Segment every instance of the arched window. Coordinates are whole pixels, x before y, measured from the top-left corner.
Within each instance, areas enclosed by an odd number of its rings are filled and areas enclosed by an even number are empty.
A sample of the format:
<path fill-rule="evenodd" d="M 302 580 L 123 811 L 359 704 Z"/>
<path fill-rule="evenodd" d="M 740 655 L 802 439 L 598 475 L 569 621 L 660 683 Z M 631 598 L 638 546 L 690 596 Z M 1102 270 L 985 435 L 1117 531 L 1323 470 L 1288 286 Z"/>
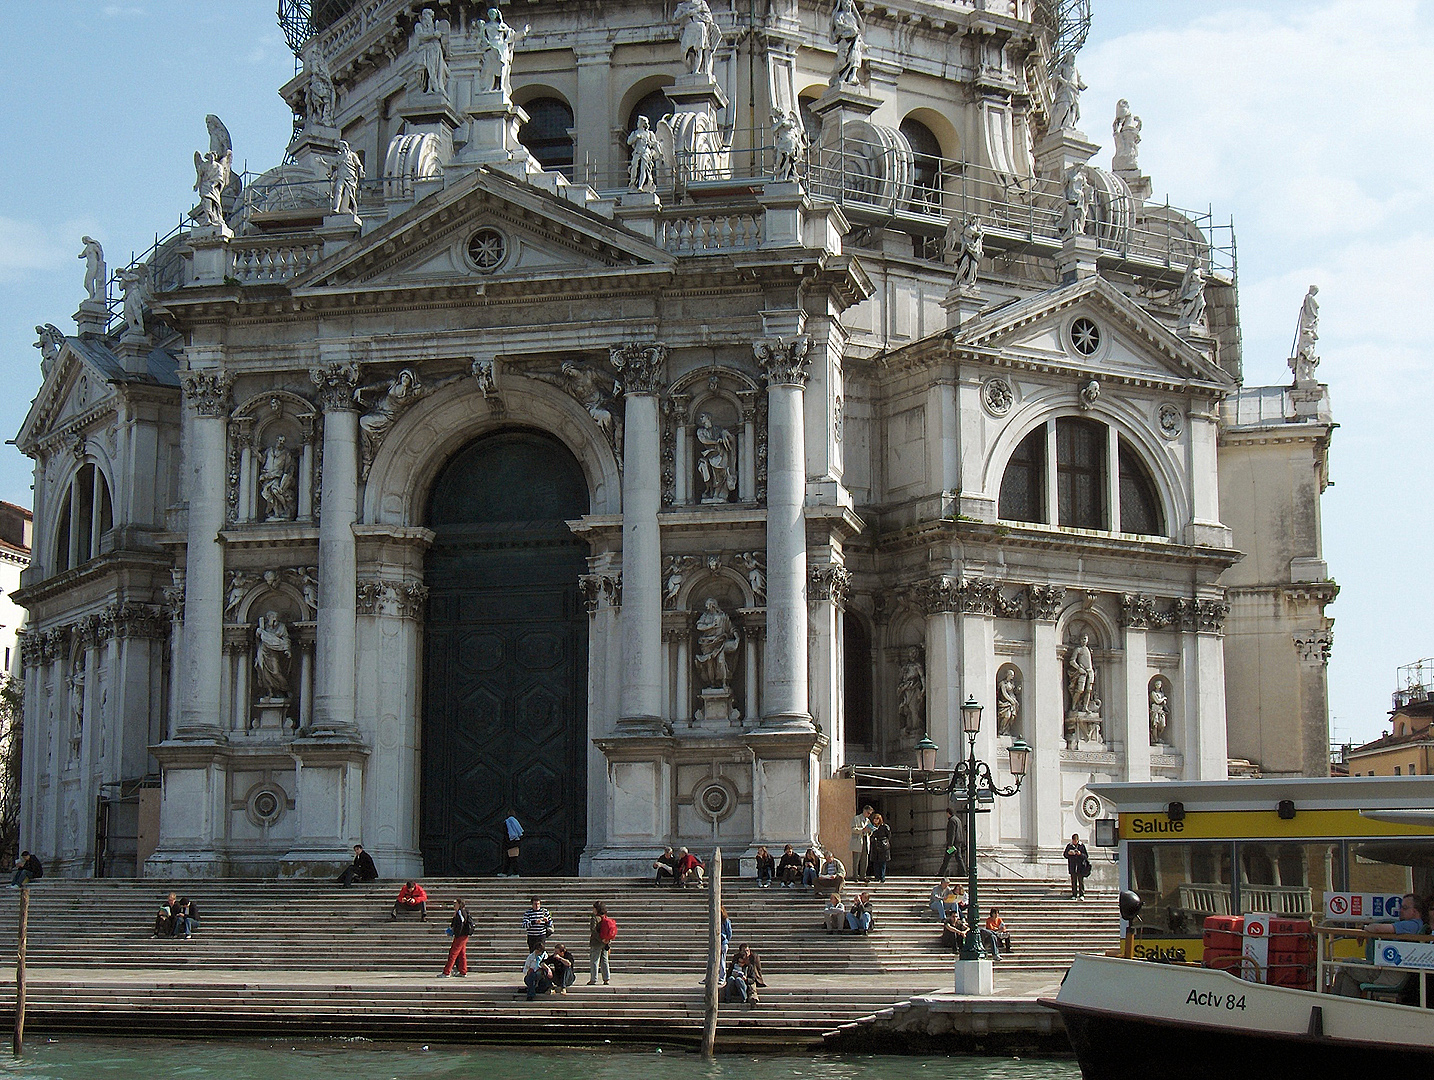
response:
<path fill-rule="evenodd" d="M 849 611 L 842 613 L 843 649 L 843 691 L 845 744 L 850 748 L 870 749 L 873 743 L 873 678 L 871 637 L 860 618 Z"/>
<path fill-rule="evenodd" d="M 627 119 L 626 131 L 630 133 L 638 127 L 638 118 L 645 115 L 648 119 L 650 126 L 655 129 L 661 119 L 673 113 L 673 106 L 663 91 L 659 89 L 647 94 L 634 105 Z"/>
<path fill-rule="evenodd" d="M 1062 527 L 1158 536 L 1169 535 L 1153 474 L 1134 445 L 1102 423 L 1081 417 L 1061 417 L 1029 432 L 1009 458 L 999 488 L 998 517 L 1010 521 L 1056 524 Z M 1118 500 L 1118 523 L 1112 520 L 1111 500 Z M 1048 462 L 1054 455 L 1054 489 Z"/>
<path fill-rule="evenodd" d="M 555 170 L 572 179 L 574 162 L 574 146 L 571 131 L 574 119 L 572 110 L 564 101 L 551 97 L 541 97 L 525 103 L 522 107 L 530 119 L 520 129 L 519 140 L 546 170 Z"/>
<path fill-rule="evenodd" d="M 941 205 L 941 144 L 932 131 L 920 121 L 909 118 L 901 122 L 899 129 L 913 150 L 914 162 L 913 208 L 920 212 L 939 212 Z"/>
<path fill-rule="evenodd" d="M 1125 533 L 1159 535 L 1164 533 L 1161 511 L 1154 484 L 1143 461 L 1123 436 L 1119 441 L 1119 474 L 1120 530 Z"/>
<path fill-rule="evenodd" d="M 1008 463 L 1001 484 L 998 506 L 999 517 L 1009 520 L 1040 523 L 1047 520 L 1045 509 L 1045 495 L 1046 428 L 1041 425 L 1023 439 Z"/>
<path fill-rule="evenodd" d="M 113 527 L 113 512 L 109 488 L 102 472 L 92 463 L 87 463 L 75 475 L 61 501 L 54 560 L 53 564 L 57 573 L 72 569 L 97 556 L 100 551 L 100 537 Z"/>

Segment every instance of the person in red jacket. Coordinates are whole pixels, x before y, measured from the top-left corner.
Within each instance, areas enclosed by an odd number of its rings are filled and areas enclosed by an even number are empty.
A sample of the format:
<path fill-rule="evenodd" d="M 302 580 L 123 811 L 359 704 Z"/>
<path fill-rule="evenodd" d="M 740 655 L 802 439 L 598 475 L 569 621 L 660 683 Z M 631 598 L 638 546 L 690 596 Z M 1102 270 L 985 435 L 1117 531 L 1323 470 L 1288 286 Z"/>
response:
<path fill-rule="evenodd" d="M 422 886 L 411 880 L 405 882 L 398 894 L 391 913 L 391 921 L 397 919 L 400 910 L 419 911 L 420 921 L 426 921 L 426 907 L 427 895 Z"/>
<path fill-rule="evenodd" d="M 680 851 L 676 866 L 675 883 L 677 887 L 684 887 L 690 879 L 699 885 L 703 885 L 705 867 L 701 860 L 684 846 Z"/>

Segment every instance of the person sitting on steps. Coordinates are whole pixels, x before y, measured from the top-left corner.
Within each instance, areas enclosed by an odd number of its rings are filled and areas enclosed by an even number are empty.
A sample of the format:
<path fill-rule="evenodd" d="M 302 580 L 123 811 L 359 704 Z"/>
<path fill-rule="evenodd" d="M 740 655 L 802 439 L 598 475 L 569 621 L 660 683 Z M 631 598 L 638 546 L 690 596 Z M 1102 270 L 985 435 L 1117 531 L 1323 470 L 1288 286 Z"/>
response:
<path fill-rule="evenodd" d="M 662 855 L 651 865 L 656 872 L 655 885 L 671 884 L 675 883 L 677 858 L 672 847 L 666 846 Z"/>
<path fill-rule="evenodd" d="M 802 874 L 802 858 L 796 854 L 792 845 L 786 844 L 783 854 L 777 865 L 777 877 L 783 888 L 793 888 L 800 881 Z"/>
<path fill-rule="evenodd" d="M 944 920 L 941 935 L 941 945 L 952 950 L 959 950 L 969 928 L 958 909 L 953 909 L 946 916 Z"/>
<path fill-rule="evenodd" d="M 852 932 L 864 935 L 869 934 L 874 927 L 874 911 L 870 892 L 861 892 L 847 913 L 847 925 Z"/>
<path fill-rule="evenodd" d="M 177 906 L 177 897 L 176 893 L 170 893 L 165 901 L 161 903 L 156 915 L 152 937 L 173 937 L 175 926 L 175 910 Z"/>
<path fill-rule="evenodd" d="M 523 981 L 528 1001 L 533 1001 L 539 993 L 547 993 L 553 988 L 553 971 L 543 946 L 541 944 L 529 952 L 523 968 Z"/>
<path fill-rule="evenodd" d="M 738 948 L 726 973 L 725 988 L 725 999 L 728 1003 L 745 1002 L 749 1008 L 759 1003 L 757 988 L 765 985 L 760 976 L 760 964 L 754 951 L 745 944 L 741 944 Z"/>
<path fill-rule="evenodd" d="M 824 909 L 824 925 L 827 933 L 838 932 L 846 926 L 846 910 L 839 893 L 832 893 Z"/>
<path fill-rule="evenodd" d="M 420 921 L 426 921 L 426 908 L 427 894 L 423 887 L 414 881 L 408 880 L 401 888 L 394 902 L 390 917 L 391 921 L 396 920 L 401 911 L 417 911 L 420 916 Z"/>
<path fill-rule="evenodd" d="M 553 989 L 556 993 L 566 996 L 568 987 L 573 984 L 576 978 L 575 960 L 572 953 L 559 943 L 550 946 L 548 960 L 552 971 Z"/>
<path fill-rule="evenodd" d="M 675 885 L 680 888 L 686 887 L 690 880 L 700 886 L 704 884 L 705 866 L 699 858 L 690 852 L 688 848 L 682 846 L 680 850 L 675 873 Z"/>
<path fill-rule="evenodd" d="M 354 844 L 354 857 L 352 862 L 336 879 L 339 884 L 347 886 L 355 881 L 366 882 L 377 880 L 378 874 L 376 867 L 371 857 L 363 848 L 361 844 Z"/>
<path fill-rule="evenodd" d="M 812 887 L 820 873 L 822 861 L 821 856 L 815 848 L 809 847 L 802 859 L 802 887 Z"/>
<path fill-rule="evenodd" d="M 989 936 L 993 955 L 999 960 L 1001 952 L 1009 952 L 1012 948 L 1011 937 L 1001 916 L 999 907 L 992 907 L 985 921 L 985 935 Z"/>
<path fill-rule="evenodd" d="M 187 897 L 181 897 L 174 907 L 173 922 L 173 935 L 177 938 L 183 940 L 189 940 L 199 923 L 199 912 L 196 904 Z"/>
<path fill-rule="evenodd" d="M 756 856 L 756 875 L 759 888 L 769 888 L 776 875 L 776 862 L 766 846 L 759 846 Z"/>
<path fill-rule="evenodd" d="M 31 881 L 40 879 L 44 872 L 42 863 L 34 854 L 28 851 L 22 851 L 15 861 L 15 868 L 11 883 L 11 887 L 21 887 L 26 885 Z"/>
<path fill-rule="evenodd" d="M 846 869 L 841 862 L 832 852 L 827 851 L 822 862 L 820 870 L 815 879 L 814 884 L 817 895 L 828 895 L 834 892 L 840 893 L 846 882 Z"/>

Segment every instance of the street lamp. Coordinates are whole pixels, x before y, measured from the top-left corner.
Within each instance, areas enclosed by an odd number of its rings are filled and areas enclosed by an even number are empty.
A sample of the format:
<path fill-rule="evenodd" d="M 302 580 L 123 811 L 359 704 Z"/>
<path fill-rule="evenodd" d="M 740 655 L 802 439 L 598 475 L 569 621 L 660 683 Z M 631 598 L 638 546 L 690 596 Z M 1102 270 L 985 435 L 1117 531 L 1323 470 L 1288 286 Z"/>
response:
<path fill-rule="evenodd" d="M 1016 739 L 1008 749 L 1010 773 L 1015 779 L 1014 787 L 998 787 L 988 765 L 975 757 L 975 741 L 980 729 L 982 705 L 970 695 L 961 708 L 963 730 L 968 740 L 968 757 L 956 763 L 944 792 L 923 780 L 927 790 L 946 795 L 949 800 L 954 793 L 961 792 L 966 802 L 968 889 L 968 930 L 962 944 L 960 959 L 977 960 L 984 957 L 978 924 L 979 917 L 976 833 L 976 807 L 979 794 L 986 801 L 1017 795 L 1028 768 L 1031 749 L 1022 739 Z M 918 765 L 921 773 L 934 773 L 938 747 L 927 735 L 917 745 Z"/>

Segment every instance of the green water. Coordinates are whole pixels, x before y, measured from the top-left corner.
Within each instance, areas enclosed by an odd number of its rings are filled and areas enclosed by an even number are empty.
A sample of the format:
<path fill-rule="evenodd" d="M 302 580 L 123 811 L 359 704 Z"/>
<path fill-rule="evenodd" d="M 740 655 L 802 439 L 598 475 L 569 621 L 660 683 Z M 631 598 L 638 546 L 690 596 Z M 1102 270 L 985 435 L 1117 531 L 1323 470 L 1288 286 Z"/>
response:
<path fill-rule="evenodd" d="M 535 1080 L 894 1080 L 1077 1080 L 1080 1071 L 1074 1060 L 965 1057 L 906 1057 L 859 1055 L 722 1056 L 711 1064 L 686 1051 L 617 1052 L 583 1049 L 539 1051 L 433 1045 L 431 1050 L 404 1044 L 375 1044 L 360 1040 L 271 1040 L 247 1042 L 51 1039 L 41 1037 L 28 1044 L 23 1060 L 0 1059 L 0 1077 L 33 1080 L 169 1080 L 176 1077 L 221 1080 Z"/>

